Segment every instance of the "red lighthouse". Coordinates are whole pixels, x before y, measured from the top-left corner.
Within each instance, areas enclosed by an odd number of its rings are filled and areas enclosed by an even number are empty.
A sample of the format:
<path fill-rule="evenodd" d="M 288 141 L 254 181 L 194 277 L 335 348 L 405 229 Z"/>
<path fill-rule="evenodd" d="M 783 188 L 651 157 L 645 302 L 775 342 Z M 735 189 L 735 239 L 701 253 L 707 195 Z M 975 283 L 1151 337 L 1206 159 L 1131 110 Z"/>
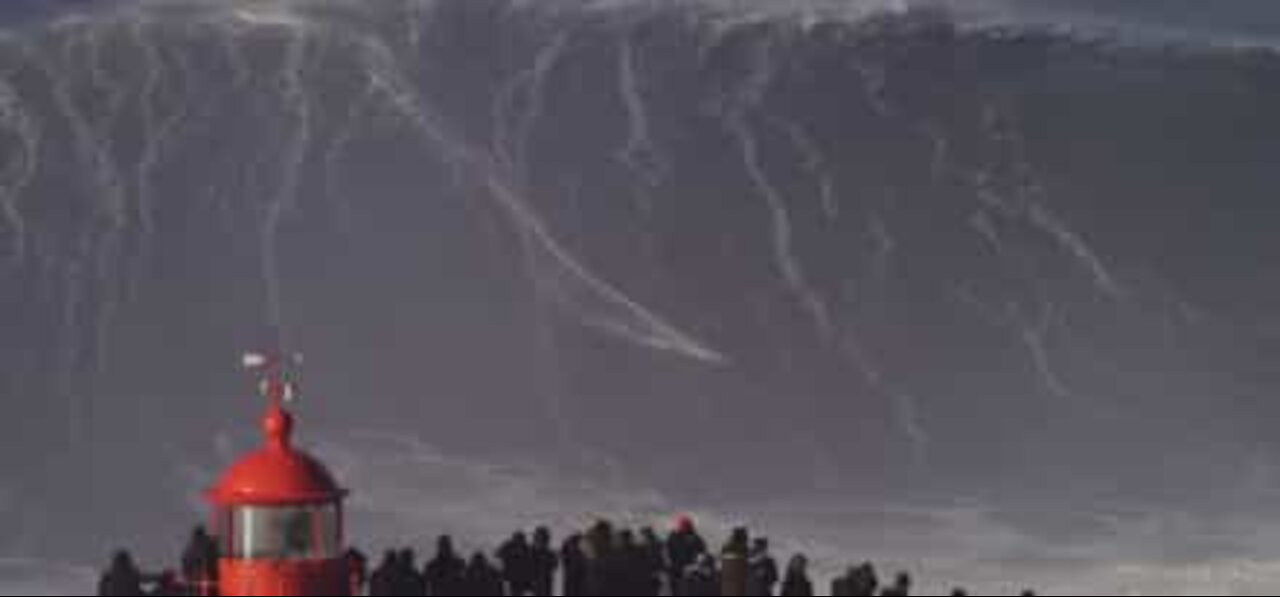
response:
<path fill-rule="evenodd" d="M 262 388 L 270 403 L 262 422 L 265 444 L 233 465 L 207 494 L 221 541 L 218 592 L 225 596 L 313 596 L 350 594 L 347 564 L 344 559 L 343 501 L 346 494 L 322 463 L 293 446 L 294 419 L 283 403 L 294 394 L 294 386 L 284 377 L 282 360 L 249 355 L 244 364 L 263 375 Z"/>

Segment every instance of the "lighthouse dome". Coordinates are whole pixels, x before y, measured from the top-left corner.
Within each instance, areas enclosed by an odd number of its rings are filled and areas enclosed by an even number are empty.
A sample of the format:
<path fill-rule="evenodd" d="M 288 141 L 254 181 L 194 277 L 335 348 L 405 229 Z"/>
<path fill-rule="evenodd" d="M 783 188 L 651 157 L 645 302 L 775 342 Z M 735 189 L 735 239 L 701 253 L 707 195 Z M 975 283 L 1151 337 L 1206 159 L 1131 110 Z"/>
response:
<path fill-rule="evenodd" d="M 220 507 L 304 505 L 338 501 L 347 493 L 339 486 L 330 472 L 321 462 L 293 446 L 291 441 L 293 422 L 291 415 L 282 408 L 274 407 L 269 410 L 262 423 L 267 443 L 258 450 L 247 455 L 230 467 L 208 494 L 209 500 Z"/>

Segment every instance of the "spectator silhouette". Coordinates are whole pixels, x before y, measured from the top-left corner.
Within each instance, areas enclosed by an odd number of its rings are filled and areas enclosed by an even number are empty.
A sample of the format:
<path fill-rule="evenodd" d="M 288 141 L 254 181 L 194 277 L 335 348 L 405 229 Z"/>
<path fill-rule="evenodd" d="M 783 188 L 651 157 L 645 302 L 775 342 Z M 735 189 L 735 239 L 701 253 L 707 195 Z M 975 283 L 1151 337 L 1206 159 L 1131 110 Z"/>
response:
<path fill-rule="evenodd" d="M 534 531 L 532 550 L 530 555 L 532 575 L 532 594 L 541 597 L 553 596 L 554 590 L 556 573 L 559 566 L 559 559 L 552 546 L 552 537 L 550 531 L 545 527 L 539 527 Z"/>
<path fill-rule="evenodd" d="M 362 595 L 368 578 L 368 565 L 367 556 L 357 548 L 353 547 L 348 549 L 344 555 L 344 559 L 347 563 L 348 579 L 349 588 L 352 595 Z"/>
<path fill-rule="evenodd" d="M 864 563 L 858 566 L 849 568 L 844 575 L 836 579 L 833 583 L 832 595 L 843 597 L 844 596 L 870 597 L 876 595 L 879 583 L 878 576 L 873 565 L 869 563 Z"/>
<path fill-rule="evenodd" d="M 219 554 L 217 542 L 208 533 L 204 526 L 197 526 L 192 532 L 191 536 L 183 552 L 181 566 L 183 580 L 187 585 L 196 588 L 198 592 L 201 587 L 206 587 L 216 582 Z"/>
<path fill-rule="evenodd" d="M 426 585 L 428 594 L 436 596 L 447 596 L 458 595 L 462 593 L 467 569 L 467 564 L 455 551 L 452 538 L 448 536 L 440 536 L 437 541 L 437 552 L 431 561 L 426 564 L 423 575 Z"/>
<path fill-rule="evenodd" d="M 808 560 L 802 555 L 797 555 L 792 558 L 788 566 L 781 593 L 782 597 L 810 597 L 814 595 L 813 585 L 808 575 Z"/>
<path fill-rule="evenodd" d="M 857 568 L 850 566 L 844 573 L 833 579 L 831 586 L 830 594 L 834 597 L 849 597 L 855 595 L 854 583 L 856 582 L 858 572 Z"/>
<path fill-rule="evenodd" d="M 520 596 L 529 595 L 532 591 L 535 577 L 532 550 L 525 532 L 517 532 L 498 550 L 498 558 L 502 566 L 503 577 L 508 591 L 507 595 Z"/>
<path fill-rule="evenodd" d="M 674 578 L 678 578 L 690 567 L 697 563 L 701 555 L 707 553 L 707 547 L 705 542 L 696 530 L 693 519 L 687 516 L 681 516 L 677 520 L 673 531 L 667 539 L 667 559 L 670 566 L 669 574 Z"/>
<path fill-rule="evenodd" d="M 573 534 L 563 542 L 560 552 L 563 574 L 563 594 L 567 597 L 582 597 L 587 594 L 588 582 L 588 568 L 587 557 L 583 549 L 585 538 L 580 534 Z"/>
<path fill-rule="evenodd" d="M 411 548 L 404 548 L 398 553 L 396 557 L 394 590 L 396 595 L 403 596 L 422 596 L 426 594 L 426 585 L 425 580 L 418 570 L 416 559 L 416 553 Z"/>
<path fill-rule="evenodd" d="M 614 595 L 617 591 L 617 583 L 615 578 L 618 562 L 614 549 L 615 535 L 612 525 L 605 521 L 598 521 L 588 532 L 584 543 L 587 565 L 587 595 Z"/>
<path fill-rule="evenodd" d="M 383 559 L 371 575 L 369 583 L 369 593 L 371 597 L 395 597 L 398 586 L 402 583 L 398 580 L 397 573 L 398 564 L 396 552 L 388 549 L 384 554 Z"/>
<path fill-rule="evenodd" d="M 738 527 L 733 530 L 730 538 L 721 551 L 721 563 L 722 589 L 721 594 L 725 596 L 739 597 L 746 596 L 749 572 L 750 538 L 746 528 Z"/>
<path fill-rule="evenodd" d="M 466 590 L 463 597 L 490 597 L 504 595 L 503 580 L 501 572 L 492 566 L 487 557 L 482 553 L 476 553 L 472 558 L 468 566 L 466 574 Z"/>
<path fill-rule="evenodd" d="M 630 530 L 624 530 L 618 534 L 617 553 L 619 572 L 619 583 L 618 590 L 624 595 L 642 597 L 649 594 L 651 587 L 651 579 L 649 573 L 649 554 L 636 539 L 634 532 Z"/>
<path fill-rule="evenodd" d="M 113 556 L 110 567 L 99 580 L 98 595 L 114 597 L 132 597 L 144 595 L 142 588 L 142 575 L 129 552 L 120 549 Z"/>
<path fill-rule="evenodd" d="M 649 596 L 657 596 L 662 594 L 663 586 L 663 578 L 666 568 L 664 549 L 662 542 L 652 527 L 645 527 L 640 534 L 639 548 L 643 560 L 641 564 L 643 568 L 643 591 L 640 595 Z"/>
<path fill-rule="evenodd" d="M 768 538 L 759 538 L 754 541 L 748 561 L 748 571 L 747 594 L 754 597 L 772 596 L 775 592 L 780 576 L 777 563 L 770 553 Z"/>

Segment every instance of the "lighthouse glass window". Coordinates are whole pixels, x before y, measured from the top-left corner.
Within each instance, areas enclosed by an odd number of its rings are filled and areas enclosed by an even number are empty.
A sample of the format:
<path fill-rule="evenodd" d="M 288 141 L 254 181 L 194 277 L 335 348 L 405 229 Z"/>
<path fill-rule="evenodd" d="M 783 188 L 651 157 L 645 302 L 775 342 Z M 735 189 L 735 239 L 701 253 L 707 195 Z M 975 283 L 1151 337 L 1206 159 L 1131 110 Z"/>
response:
<path fill-rule="evenodd" d="M 339 537 L 339 517 L 337 505 L 330 504 L 316 506 L 294 507 L 271 507 L 251 506 L 236 508 L 231 513 L 230 553 L 232 557 L 239 559 L 258 560 L 308 560 L 331 559 L 337 556 Z"/>

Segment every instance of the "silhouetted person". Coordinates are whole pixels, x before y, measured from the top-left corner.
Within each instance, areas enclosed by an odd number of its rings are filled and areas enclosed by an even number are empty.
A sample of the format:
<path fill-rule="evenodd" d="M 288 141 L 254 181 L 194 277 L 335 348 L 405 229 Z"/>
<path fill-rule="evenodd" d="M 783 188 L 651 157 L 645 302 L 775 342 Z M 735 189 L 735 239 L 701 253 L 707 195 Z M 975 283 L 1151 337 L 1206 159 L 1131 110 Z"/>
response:
<path fill-rule="evenodd" d="M 552 537 L 550 531 L 545 526 L 535 529 L 530 557 L 531 561 L 532 583 L 532 594 L 541 597 L 554 595 L 555 578 L 559 563 L 559 559 L 552 545 Z"/>
<path fill-rule="evenodd" d="M 426 585 L 425 580 L 419 572 L 414 550 L 406 548 L 399 551 L 396 557 L 394 590 L 396 595 L 404 597 L 414 597 L 426 595 Z"/>
<path fill-rule="evenodd" d="M 720 574 L 714 558 L 705 552 L 697 557 L 696 562 L 688 567 L 682 575 L 679 583 L 680 589 L 679 595 L 690 597 L 711 597 L 720 595 L 721 589 L 721 583 Z"/>
<path fill-rule="evenodd" d="M 347 564 L 348 584 L 352 595 L 362 595 L 368 580 L 368 562 L 367 558 L 363 552 L 353 546 L 347 550 L 344 555 L 344 560 Z"/>
<path fill-rule="evenodd" d="M 461 595 L 464 589 L 464 582 L 468 564 L 456 554 L 451 536 L 441 536 L 437 541 L 437 552 L 433 559 L 425 565 L 423 576 L 427 586 L 427 594 L 435 596 L 450 596 Z"/>
<path fill-rule="evenodd" d="M 615 570 L 616 584 L 613 588 L 615 594 L 633 597 L 645 596 L 649 589 L 650 581 L 648 577 L 648 555 L 636 540 L 634 533 L 630 530 L 623 530 L 618 534 L 615 546 Z"/>
<path fill-rule="evenodd" d="M 639 546 L 643 559 L 643 569 L 644 579 L 642 597 L 655 597 L 662 594 L 663 584 L 663 577 L 667 567 L 665 559 L 664 547 L 661 540 L 652 527 L 646 527 L 641 530 Z"/>
<path fill-rule="evenodd" d="M 387 550 L 384 555 L 379 565 L 372 573 L 369 583 L 369 596 L 374 597 L 394 597 L 401 583 L 398 577 L 398 569 L 397 554 L 391 550 Z"/>
<path fill-rule="evenodd" d="M 912 586 L 912 580 L 909 574 L 905 573 L 899 573 L 895 578 L 894 584 L 881 592 L 881 597 L 906 597 L 910 595 Z"/>
<path fill-rule="evenodd" d="M 876 595 L 879 588 L 879 578 L 874 566 L 869 563 L 864 563 L 856 567 L 850 568 L 843 579 L 845 586 L 841 589 L 833 590 L 833 595 L 864 597 L 871 597 Z"/>
<path fill-rule="evenodd" d="M 781 593 L 781 597 L 812 597 L 814 593 L 813 585 L 808 575 L 808 561 L 803 555 L 797 555 L 792 558 L 788 566 Z"/>
<path fill-rule="evenodd" d="M 853 586 L 857 573 L 857 569 L 851 566 L 843 573 L 832 580 L 830 594 L 834 597 L 849 597 L 855 595 Z"/>
<path fill-rule="evenodd" d="M 481 553 L 476 553 L 472 558 L 467 568 L 465 580 L 466 590 L 462 597 L 491 597 L 504 595 L 504 591 L 502 573 L 491 565 L 487 557 Z"/>
<path fill-rule="evenodd" d="M 144 595 L 142 588 L 142 575 L 128 552 L 122 550 L 116 552 L 113 556 L 110 567 L 99 580 L 98 595 L 114 597 L 138 597 Z"/>
<path fill-rule="evenodd" d="M 618 563 L 614 548 L 616 538 L 612 525 L 605 521 L 598 521 L 586 534 L 583 546 L 587 564 L 587 575 L 586 594 L 591 595 L 612 596 L 617 591 L 615 573 Z"/>
<path fill-rule="evenodd" d="M 667 543 L 667 560 L 670 567 L 670 574 L 672 578 L 679 578 L 693 565 L 698 561 L 699 557 L 707 552 L 707 547 L 705 542 L 698 533 L 692 519 L 686 516 L 681 516 L 676 522 L 675 528 L 668 538 Z"/>
<path fill-rule="evenodd" d="M 777 563 L 770 553 L 768 539 L 760 538 L 754 541 L 748 561 L 747 595 L 755 597 L 772 596 L 780 579 L 780 575 Z"/>
<path fill-rule="evenodd" d="M 218 543 L 208 533 L 204 526 L 197 526 L 192 532 L 191 536 L 182 554 L 182 577 L 184 582 L 198 594 L 207 594 L 212 591 L 201 591 L 206 587 L 211 589 L 210 585 L 216 581 L 219 555 Z"/>
<path fill-rule="evenodd" d="M 585 539 L 581 534 L 574 534 L 566 539 L 561 546 L 560 555 L 563 573 L 563 594 L 567 597 L 582 597 L 587 595 L 588 581 L 588 566 L 587 557 L 583 550 Z"/>
<path fill-rule="evenodd" d="M 497 554 L 502 566 L 503 575 L 508 591 L 507 595 L 522 596 L 532 593 L 535 575 L 532 550 L 527 537 L 523 532 L 516 532 L 506 543 L 502 545 Z"/>
<path fill-rule="evenodd" d="M 733 530 L 730 538 L 721 550 L 721 556 L 722 596 L 741 597 L 746 596 L 749 572 L 748 561 L 750 553 L 749 534 L 746 528 L 738 527 Z"/>
<path fill-rule="evenodd" d="M 594 587 L 598 594 L 609 597 L 634 596 L 638 594 L 636 587 L 638 574 L 634 568 L 637 560 L 634 536 L 628 529 L 612 533 L 608 540 L 606 548 L 598 552 L 592 562 Z M 601 540 L 605 539 L 602 533 Z"/>

